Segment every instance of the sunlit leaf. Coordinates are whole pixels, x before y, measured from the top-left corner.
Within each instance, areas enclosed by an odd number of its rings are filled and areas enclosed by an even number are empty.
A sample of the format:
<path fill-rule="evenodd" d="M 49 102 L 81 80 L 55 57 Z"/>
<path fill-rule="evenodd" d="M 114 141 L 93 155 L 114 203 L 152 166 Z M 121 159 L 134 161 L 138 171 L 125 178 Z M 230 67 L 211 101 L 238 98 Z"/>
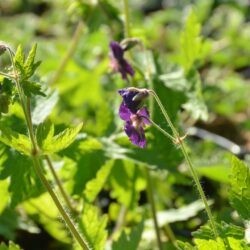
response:
<path fill-rule="evenodd" d="M 87 239 L 87 241 L 92 249 L 101 250 L 103 250 L 107 236 L 106 226 L 107 224 L 107 217 L 105 216 L 100 216 L 99 213 L 98 208 L 92 205 L 85 203 L 83 211 L 83 215 L 79 224 L 79 226 Z"/>
<path fill-rule="evenodd" d="M 31 151 L 31 144 L 30 140 L 27 136 L 16 132 L 6 127 L 0 126 L 0 141 L 5 144 L 24 154 L 29 155 L 30 155 Z"/>
<path fill-rule="evenodd" d="M 250 208 L 250 169 L 246 164 L 235 157 L 233 157 L 232 161 L 231 174 L 230 181 L 231 179 L 230 201 L 232 205 L 236 210 L 241 217 L 246 220 L 250 220 L 250 212 L 249 214 Z"/>
<path fill-rule="evenodd" d="M 84 195 L 88 202 L 93 202 L 97 196 L 98 194 L 106 183 L 107 180 L 111 170 L 113 166 L 113 161 L 109 161 L 104 165 L 103 165 L 97 173 L 95 178 L 86 183 L 86 187 L 84 191 Z"/>
<path fill-rule="evenodd" d="M 133 250 L 137 250 L 141 239 L 142 232 L 143 232 L 144 223 L 142 220 L 137 226 L 132 228 L 130 233 L 128 234 L 127 234 L 123 231 L 121 235 L 118 240 L 114 242 L 112 246 L 114 250 L 126 250 L 128 249 Z"/>
<path fill-rule="evenodd" d="M 1 243 L 0 248 L 0 250 L 19 250 L 23 249 L 21 248 L 16 244 L 10 241 L 8 246 L 6 245 L 4 244 L 6 243 Z"/>
<path fill-rule="evenodd" d="M 38 222 L 45 228 L 48 233 L 56 239 L 62 242 L 66 243 L 70 243 L 71 239 L 70 234 L 66 226 L 62 221 L 58 220 L 59 214 L 59 213 L 51 198 L 48 193 L 44 193 L 44 194 L 36 198 L 30 199 L 22 204 L 25 210 L 29 215 L 34 217 L 35 216 Z"/>
<path fill-rule="evenodd" d="M 81 129 L 83 125 L 82 123 L 73 128 L 68 128 L 56 135 L 52 137 L 52 136 L 54 132 L 54 126 L 55 125 L 46 123 L 40 125 L 37 133 L 39 134 L 39 141 L 43 154 L 48 154 L 55 153 L 64 149 L 68 147 L 75 139 L 77 135 Z"/>
<path fill-rule="evenodd" d="M 109 180 L 112 186 L 111 197 L 115 198 L 122 204 L 129 208 L 133 208 L 137 204 L 139 197 L 139 192 L 145 189 L 146 185 L 146 181 L 140 168 L 131 161 L 123 160 L 117 160 L 114 165 L 111 172 Z"/>
<path fill-rule="evenodd" d="M 56 91 L 54 91 L 50 93 L 45 97 L 37 97 L 36 99 L 36 103 L 35 107 L 32 111 L 32 120 L 33 124 L 37 125 L 43 122 L 49 116 L 56 104 L 58 100 L 58 92 Z"/>

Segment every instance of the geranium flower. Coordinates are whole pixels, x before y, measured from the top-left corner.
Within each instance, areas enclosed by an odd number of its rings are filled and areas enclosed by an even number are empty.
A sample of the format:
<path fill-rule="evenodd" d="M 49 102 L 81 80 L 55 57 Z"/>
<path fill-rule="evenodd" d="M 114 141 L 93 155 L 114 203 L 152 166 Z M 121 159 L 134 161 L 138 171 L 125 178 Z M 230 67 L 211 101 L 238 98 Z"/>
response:
<path fill-rule="evenodd" d="M 132 67 L 127 61 L 124 57 L 124 51 L 120 44 L 118 42 L 112 41 L 110 43 L 110 47 L 111 51 L 110 56 L 111 59 L 110 64 L 111 68 L 116 72 L 120 72 L 122 76 L 123 79 L 128 79 L 128 74 L 132 76 L 134 75 L 134 71 Z"/>
<path fill-rule="evenodd" d="M 147 145 L 146 144 L 145 131 L 144 130 L 146 125 L 150 124 L 149 117 L 149 113 L 146 107 L 143 107 L 137 110 L 136 113 L 131 112 L 124 102 L 122 102 L 119 111 L 120 118 L 125 121 L 124 130 L 127 135 L 132 143 L 137 146 L 143 148 Z"/>
<path fill-rule="evenodd" d="M 123 102 L 128 109 L 133 113 L 136 113 L 138 110 L 142 105 L 142 101 L 147 97 L 149 92 L 148 91 L 147 89 L 139 89 L 131 87 L 131 88 L 122 89 L 117 92 L 122 96 L 123 100 Z"/>

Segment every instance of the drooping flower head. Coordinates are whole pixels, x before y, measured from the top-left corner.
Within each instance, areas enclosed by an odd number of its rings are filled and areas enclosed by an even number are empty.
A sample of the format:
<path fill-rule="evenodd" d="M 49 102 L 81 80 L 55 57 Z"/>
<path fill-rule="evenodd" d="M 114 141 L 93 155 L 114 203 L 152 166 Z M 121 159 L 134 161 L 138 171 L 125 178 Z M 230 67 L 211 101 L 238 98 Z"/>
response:
<path fill-rule="evenodd" d="M 127 106 L 123 103 L 122 103 L 119 110 L 119 114 L 121 118 L 121 119 L 125 121 L 124 130 L 127 135 L 132 143 L 137 146 L 143 148 L 146 146 L 146 141 L 144 129 L 145 129 L 145 126 L 150 124 L 149 117 L 149 113 L 146 107 L 143 107 L 135 112 L 137 113 L 132 113 Z"/>
<path fill-rule="evenodd" d="M 123 100 L 123 102 L 126 106 L 132 113 L 136 113 L 138 109 L 142 106 L 142 101 L 147 97 L 149 92 L 148 91 L 147 89 L 140 89 L 131 87 L 131 88 L 122 89 L 117 92 L 122 96 Z"/>
<path fill-rule="evenodd" d="M 124 98 L 120 106 L 119 111 L 119 115 L 121 119 L 125 121 L 124 130 L 130 140 L 133 144 L 142 148 L 146 147 L 146 141 L 145 134 L 144 130 L 146 125 L 150 124 L 149 117 L 149 113 L 146 107 L 142 107 L 142 101 L 148 94 L 148 90 L 144 89 L 130 88 L 126 88 L 128 89 L 123 89 L 119 90 L 119 94 Z"/>
<path fill-rule="evenodd" d="M 134 76 L 134 71 L 132 67 L 127 61 L 124 57 L 124 51 L 120 44 L 118 42 L 112 41 L 110 43 L 110 47 L 111 51 L 110 56 L 111 59 L 110 64 L 111 68 L 116 72 L 120 72 L 122 76 L 123 79 L 128 79 L 128 75 Z"/>

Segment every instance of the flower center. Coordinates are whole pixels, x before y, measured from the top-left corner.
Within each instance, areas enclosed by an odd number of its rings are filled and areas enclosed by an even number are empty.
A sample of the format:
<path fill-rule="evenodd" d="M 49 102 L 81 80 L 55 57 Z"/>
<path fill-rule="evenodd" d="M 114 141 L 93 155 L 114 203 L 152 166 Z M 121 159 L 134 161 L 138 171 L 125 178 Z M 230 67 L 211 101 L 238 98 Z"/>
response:
<path fill-rule="evenodd" d="M 142 117 L 140 117 L 140 116 L 136 114 L 132 114 L 130 117 L 132 124 L 132 126 L 136 129 L 138 129 L 144 127 L 144 123 Z"/>

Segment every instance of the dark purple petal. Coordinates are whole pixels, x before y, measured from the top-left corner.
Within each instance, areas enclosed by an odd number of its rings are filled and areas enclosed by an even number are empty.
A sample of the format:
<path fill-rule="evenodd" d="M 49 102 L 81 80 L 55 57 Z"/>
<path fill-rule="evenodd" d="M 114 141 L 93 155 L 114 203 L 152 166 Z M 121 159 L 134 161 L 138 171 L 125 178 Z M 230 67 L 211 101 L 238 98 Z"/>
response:
<path fill-rule="evenodd" d="M 124 130 L 127 135 L 132 143 L 137 146 L 141 148 L 144 148 L 146 145 L 146 141 L 145 134 L 143 128 L 139 128 L 137 129 L 133 127 L 131 122 L 129 121 L 127 121 L 124 127 Z"/>
<path fill-rule="evenodd" d="M 133 76 L 135 72 L 134 71 L 132 67 L 127 61 L 128 60 L 123 59 L 120 63 L 121 65 L 121 69 L 125 74 L 125 78 L 127 78 L 127 74 L 129 74 L 129 75 Z"/>
<path fill-rule="evenodd" d="M 110 43 L 111 55 L 111 67 L 114 71 L 122 73 L 121 74 L 123 79 L 128 79 L 128 75 L 134 76 L 134 71 L 132 67 L 127 61 L 124 57 L 124 51 L 120 44 L 119 43 L 115 41 L 111 41 Z"/>
<path fill-rule="evenodd" d="M 133 91 L 125 89 L 122 89 L 118 91 L 119 93 L 122 97 L 125 104 L 129 109 L 132 113 L 136 113 L 139 107 L 139 103 L 140 105 L 141 101 L 133 101 L 133 99 L 138 93 L 138 91 Z"/>
<path fill-rule="evenodd" d="M 126 103 L 122 102 L 119 109 L 119 115 L 122 120 L 126 121 L 130 121 L 131 114 L 132 114 L 128 108 L 125 104 Z"/>
<path fill-rule="evenodd" d="M 142 117 L 143 121 L 144 126 L 145 125 L 149 125 L 150 124 L 149 117 L 150 119 L 149 114 L 149 112 L 147 108 L 145 107 L 142 108 L 137 111 L 137 115 L 141 117 Z"/>
<path fill-rule="evenodd" d="M 112 41 L 110 43 L 111 53 L 112 51 L 112 56 L 119 61 L 123 60 L 123 56 L 124 52 L 122 48 L 118 42 Z"/>

